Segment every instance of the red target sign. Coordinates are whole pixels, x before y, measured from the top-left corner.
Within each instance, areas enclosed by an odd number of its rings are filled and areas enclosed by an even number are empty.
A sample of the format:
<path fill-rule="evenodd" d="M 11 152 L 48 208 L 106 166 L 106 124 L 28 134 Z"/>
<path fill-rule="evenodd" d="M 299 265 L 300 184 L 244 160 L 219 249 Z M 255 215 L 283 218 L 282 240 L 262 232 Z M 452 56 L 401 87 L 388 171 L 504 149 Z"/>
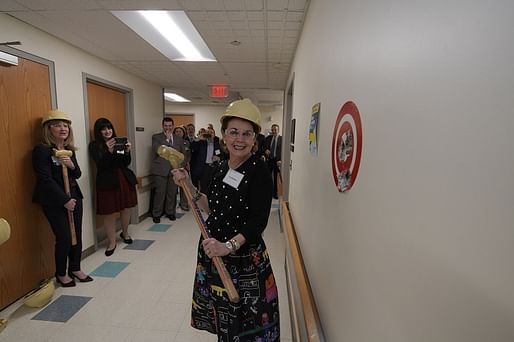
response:
<path fill-rule="evenodd" d="M 358 109 L 354 102 L 348 101 L 342 107 L 337 118 L 333 133 L 332 148 L 332 168 L 334 180 L 339 192 L 345 192 L 351 189 L 355 182 L 358 172 L 360 164 L 362 148 L 362 130 L 361 121 Z"/>

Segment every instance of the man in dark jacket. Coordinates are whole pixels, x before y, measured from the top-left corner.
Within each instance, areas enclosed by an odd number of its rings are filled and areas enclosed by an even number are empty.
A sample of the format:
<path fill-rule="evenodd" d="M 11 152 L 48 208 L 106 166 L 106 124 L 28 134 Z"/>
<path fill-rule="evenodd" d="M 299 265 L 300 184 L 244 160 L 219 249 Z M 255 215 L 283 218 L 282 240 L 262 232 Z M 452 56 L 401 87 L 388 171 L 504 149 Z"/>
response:
<path fill-rule="evenodd" d="M 279 127 L 277 124 L 273 124 L 271 128 L 272 134 L 265 138 L 265 142 L 264 144 L 265 148 L 265 152 L 264 152 L 267 157 L 268 163 L 269 168 L 272 174 L 273 182 L 273 196 L 276 200 L 278 198 L 277 189 L 277 182 L 278 174 L 280 171 L 279 167 L 281 162 L 281 146 L 282 138 L 279 134 Z"/>

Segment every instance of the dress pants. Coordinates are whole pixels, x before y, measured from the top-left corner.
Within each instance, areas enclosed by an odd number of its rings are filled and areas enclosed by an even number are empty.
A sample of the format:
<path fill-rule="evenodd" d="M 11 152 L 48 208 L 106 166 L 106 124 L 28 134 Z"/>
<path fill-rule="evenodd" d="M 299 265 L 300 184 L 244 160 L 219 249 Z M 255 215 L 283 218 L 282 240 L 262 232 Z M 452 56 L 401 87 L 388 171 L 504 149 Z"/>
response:
<path fill-rule="evenodd" d="M 56 270 L 56 274 L 60 276 L 65 276 L 68 267 L 68 271 L 78 271 L 82 268 L 80 267 L 82 247 L 81 235 L 82 213 L 82 200 L 78 198 L 73 213 L 77 243 L 74 247 L 71 244 L 71 236 L 69 226 L 67 209 L 63 206 L 59 206 L 43 205 L 42 208 L 47 219 L 55 236 L 55 249 L 54 253 Z"/>
<path fill-rule="evenodd" d="M 277 160 L 274 158 L 270 158 L 268 161 L 268 166 L 272 175 L 273 183 L 273 197 L 276 198 L 277 196 L 277 181 L 279 170 L 277 163 Z"/>
<path fill-rule="evenodd" d="M 164 208 L 165 215 L 175 215 L 176 211 L 176 200 L 178 187 L 173 180 L 173 176 L 163 176 L 153 175 L 154 189 L 155 189 L 154 193 L 152 213 L 152 217 L 161 217 Z"/>

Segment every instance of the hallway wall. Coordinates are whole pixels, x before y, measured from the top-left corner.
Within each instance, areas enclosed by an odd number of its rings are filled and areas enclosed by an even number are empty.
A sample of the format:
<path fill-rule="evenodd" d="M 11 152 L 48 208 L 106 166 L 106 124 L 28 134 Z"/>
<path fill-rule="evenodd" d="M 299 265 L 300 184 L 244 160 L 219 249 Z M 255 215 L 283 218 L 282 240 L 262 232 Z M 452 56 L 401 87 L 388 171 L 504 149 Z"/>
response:
<path fill-rule="evenodd" d="M 221 129 L 220 118 L 226 107 L 225 105 L 196 105 L 165 102 L 165 113 L 184 114 L 195 114 L 195 126 L 197 132 L 202 127 L 206 128 L 209 123 L 212 123 L 217 135 L 221 137 Z M 270 130 L 272 124 L 281 124 L 282 120 L 282 106 L 262 106 L 258 108 L 261 110 L 262 118 L 262 131 Z"/>
<path fill-rule="evenodd" d="M 57 102 L 59 108 L 70 115 L 73 122 L 73 126 L 75 141 L 79 149 L 77 153 L 78 161 L 83 173 L 79 183 L 84 194 L 83 245 L 85 249 L 94 245 L 94 230 L 92 226 L 93 212 L 92 206 L 94 199 L 91 193 L 89 167 L 90 159 L 87 153 L 87 144 L 85 118 L 82 73 L 86 73 L 105 80 L 133 90 L 134 94 L 134 120 L 135 126 L 145 127 L 145 131 L 132 133 L 135 138 L 133 144 L 136 168 L 135 173 L 139 176 L 143 176 L 149 173 L 151 137 L 153 131 L 160 128 L 163 113 L 162 92 L 160 87 L 129 74 L 60 40 L 7 15 L 0 13 L 0 41 L 21 41 L 22 45 L 15 48 L 26 52 L 55 62 Z M 148 208 L 148 199 L 139 196 L 140 205 L 138 215 L 143 215 Z"/>
<path fill-rule="evenodd" d="M 302 251 L 328 341 L 391 342 L 514 341 L 514 267 L 514 209 L 514 133 L 514 46 L 512 42 L 514 3 L 506 1 L 357 1 L 311 1 L 292 71 L 294 75 L 293 114 L 296 119 L 296 138 L 290 182 L 290 204 Z M 363 129 L 363 151 L 361 165 L 355 186 L 347 193 L 338 193 L 333 180 L 330 155 L 333 129 L 339 109 L 348 100 L 355 101 L 360 111 Z M 312 105 L 321 101 L 319 156 L 309 155 L 307 136 Z"/>

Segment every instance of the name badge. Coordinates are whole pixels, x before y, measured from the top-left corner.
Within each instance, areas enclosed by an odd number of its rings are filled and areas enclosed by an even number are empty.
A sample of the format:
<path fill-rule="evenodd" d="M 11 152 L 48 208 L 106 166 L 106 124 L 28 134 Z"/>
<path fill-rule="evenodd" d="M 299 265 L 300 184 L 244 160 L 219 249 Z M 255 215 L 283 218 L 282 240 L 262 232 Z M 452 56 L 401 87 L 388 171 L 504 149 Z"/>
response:
<path fill-rule="evenodd" d="M 243 174 L 236 171 L 230 168 L 223 180 L 223 182 L 231 186 L 236 189 L 237 189 L 244 176 Z"/>
<path fill-rule="evenodd" d="M 216 149 L 214 152 L 215 155 L 218 156 L 222 153 L 221 152 L 219 149 Z"/>

